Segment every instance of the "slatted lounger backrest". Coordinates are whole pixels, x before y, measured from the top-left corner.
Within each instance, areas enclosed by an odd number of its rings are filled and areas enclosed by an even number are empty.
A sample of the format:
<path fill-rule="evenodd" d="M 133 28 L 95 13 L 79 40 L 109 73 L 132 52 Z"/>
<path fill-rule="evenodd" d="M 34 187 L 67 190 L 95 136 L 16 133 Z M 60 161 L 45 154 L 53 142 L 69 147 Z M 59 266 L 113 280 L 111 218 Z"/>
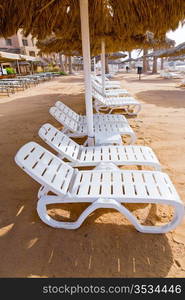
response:
<path fill-rule="evenodd" d="M 102 82 L 101 78 L 96 77 L 98 76 L 92 75 L 91 76 L 92 80 L 94 80 L 100 83 Z"/>
<path fill-rule="evenodd" d="M 92 87 L 92 94 L 95 99 L 96 100 L 97 100 L 106 105 L 106 97 L 104 97 L 99 93 Z"/>
<path fill-rule="evenodd" d="M 42 185 L 48 187 L 48 189 L 55 193 L 59 195 L 64 195 L 68 192 L 70 183 L 74 172 L 73 168 L 67 164 L 63 162 L 57 157 L 53 154 L 42 147 L 38 144 L 34 142 L 30 142 L 21 147 L 15 156 L 15 160 L 18 165 L 35 180 Z"/>
<path fill-rule="evenodd" d="M 67 116 L 77 121 L 78 122 L 80 118 L 79 114 L 78 114 L 70 108 L 63 103 L 64 102 L 58 101 L 55 104 L 55 106 L 65 113 Z"/>
<path fill-rule="evenodd" d="M 76 161 L 80 150 L 80 146 L 75 142 L 67 136 L 57 129 L 50 124 L 44 124 L 40 129 L 39 131 L 39 135 L 42 139 L 59 153 L 63 155 L 71 161 Z"/>
<path fill-rule="evenodd" d="M 76 132 L 78 129 L 78 123 L 74 120 L 71 118 L 70 118 L 66 115 L 59 109 L 56 107 L 51 107 L 49 111 L 51 115 L 65 127 L 73 132 Z"/>
<path fill-rule="evenodd" d="M 92 85 L 95 90 L 100 94 L 102 94 L 102 86 L 93 80 L 92 81 Z"/>

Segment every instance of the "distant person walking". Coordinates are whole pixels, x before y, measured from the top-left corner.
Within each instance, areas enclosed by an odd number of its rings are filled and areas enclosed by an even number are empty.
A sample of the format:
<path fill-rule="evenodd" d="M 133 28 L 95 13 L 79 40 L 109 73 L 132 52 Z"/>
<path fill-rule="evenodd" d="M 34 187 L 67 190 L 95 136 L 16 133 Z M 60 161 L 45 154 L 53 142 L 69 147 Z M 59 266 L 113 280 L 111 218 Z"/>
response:
<path fill-rule="evenodd" d="M 142 64 L 139 60 L 135 66 L 137 69 L 137 73 L 139 76 L 139 80 L 141 80 L 141 75 L 143 72 Z"/>
<path fill-rule="evenodd" d="M 126 71 L 128 74 L 129 69 L 128 65 L 127 67 L 126 65 Z"/>

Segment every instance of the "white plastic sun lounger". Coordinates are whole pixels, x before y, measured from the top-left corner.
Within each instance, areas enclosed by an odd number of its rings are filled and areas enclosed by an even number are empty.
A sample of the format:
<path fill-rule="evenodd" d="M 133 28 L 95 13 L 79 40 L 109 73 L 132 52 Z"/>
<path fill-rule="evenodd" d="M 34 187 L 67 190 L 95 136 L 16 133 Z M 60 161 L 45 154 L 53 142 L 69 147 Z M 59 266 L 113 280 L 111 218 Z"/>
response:
<path fill-rule="evenodd" d="M 93 170 L 82 171 L 72 168 L 69 164 L 65 163 L 59 158 L 36 143 L 30 142 L 22 147 L 15 156 L 16 163 L 28 174 L 41 185 L 38 195 L 37 211 L 42 221 L 50 226 L 58 228 L 73 229 L 79 228 L 89 214 L 99 208 L 111 208 L 117 210 L 128 218 L 138 231 L 148 233 L 164 233 L 175 228 L 181 222 L 184 215 L 184 206 L 167 174 L 157 171 L 146 171 L 120 170 L 115 165 L 109 164 L 101 164 Z M 173 206 L 175 209 L 174 217 L 169 223 L 161 226 L 146 226 L 139 223 L 137 218 L 121 203 L 158 203 Z M 47 204 L 68 203 L 82 203 L 86 202 L 90 204 L 75 222 L 62 222 L 55 220 L 47 213 Z M 47 194 L 50 192 L 56 195 Z"/>
<path fill-rule="evenodd" d="M 75 167 L 86 166 L 95 166 L 102 162 L 105 163 L 113 163 L 117 165 L 129 165 L 146 166 L 150 166 L 157 170 L 161 170 L 160 164 L 157 158 L 152 149 L 148 147 L 135 145 L 133 146 L 117 146 L 115 145 L 105 146 L 85 147 L 78 144 L 71 139 L 60 131 L 50 124 L 44 124 L 39 131 L 39 136 L 50 146 L 57 152 L 62 159 L 65 158 L 69 161 L 71 165 Z"/>
<path fill-rule="evenodd" d="M 83 137 L 88 135 L 87 129 L 87 125 L 85 122 L 84 124 L 80 123 L 80 124 L 71 118 L 70 118 L 60 110 L 56 107 L 51 107 L 49 111 L 52 116 L 61 124 L 62 124 L 64 128 L 63 128 L 62 132 L 66 134 L 71 137 Z M 130 138 L 129 142 L 127 143 L 134 144 L 135 140 L 136 140 L 136 136 L 134 132 L 128 123 L 122 122 L 97 122 L 95 123 L 94 124 L 94 132 L 97 133 L 111 133 L 111 134 L 115 133 L 119 134 L 123 136 L 129 136 Z"/>
<path fill-rule="evenodd" d="M 57 101 L 55 104 L 55 106 L 63 112 L 70 118 L 71 118 L 80 124 L 84 124 L 87 123 L 87 119 L 86 115 L 81 115 L 77 114 L 77 113 L 62 102 L 61 101 Z M 96 122 L 121 122 L 128 123 L 128 122 L 125 116 L 117 114 L 94 114 L 93 117 L 93 121 Z"/>
<path fill-rule="evenodd" d="M 94 107 L 97 113 L 99 113 L 102 111 L 108 111 L 109 115 L 113 110 L 121 109 L 124 112 L 129 115 L 136 115 L 140 112 L 141 108 L 141 104 L 135 99 L 132 97 L 105 97 L 93 89 L 92 92 L 93 98 L 95 99 L 94 103 Z"/>
<path fill-rule="evenodd" d="M 129 94 L 129 92 L 125 89 L 117 88 L 119 89 L 110 89 L 106 90 L 106 88 L 103 94 L 102 85 L 98 83 L 93 80 L 92 81 L 92 86 L 95 90 L 96 91 L 103 96 L 107 97 L 111 97 L 128 96 Z"/>
<path fill-rule="evenodd" d="M 115 89 L 113 88 L 117 89 L 120 88 L 120 82 L 118 81 L 110 81 L 106 76 L 105 79 L 105 88 L 108 89 Z M 92 75 L 92 77 L 90 77 L 100 84 L 102 84 L 102 79 L 101 77 Z"/>

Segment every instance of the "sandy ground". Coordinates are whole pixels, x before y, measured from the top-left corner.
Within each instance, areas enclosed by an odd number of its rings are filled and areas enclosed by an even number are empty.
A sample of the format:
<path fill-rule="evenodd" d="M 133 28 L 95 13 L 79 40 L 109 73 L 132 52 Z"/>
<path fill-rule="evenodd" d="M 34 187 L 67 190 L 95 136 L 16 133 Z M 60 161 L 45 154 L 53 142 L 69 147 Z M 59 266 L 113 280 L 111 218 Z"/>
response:
<path fill-rule="evenodd" d="M 43 223 L 39 218 L 36 211 L 37 195 L 39 185 L 23 172 L 14 162 L 15 153 L 26 142 L 33 140 L 45 146 L 38 136 L 38 129 L 44 122 L 51 122 L 54 126 L 59 127 L 58 123 L 49 115 L 48 110 L 57 100 L 61 100 L 78 112 L 84 113 L 83 82 L 82 75 L 62 77 L 53 81 L 41 84 L 37 87 L 18 93 L 12 97 L 0 97 L 0 178 L 1 191 L 0 214 L 0 277 L 185 277 L 185 222 L 174 231 L 167 234 L 155 235 L 138 233 L 129 222 L 114 210 L 98 210 L 91 215 L 79 229 L 73 231 L 51 228 Z M 138 136 L 137 144 L 148 145 L 153 148 L 160 160 L 164 171 L 169 174 L 181 197 L 185 200 L 185 108 L 185 90 L 177 87 L 178 80 L 165 80 L 153 75 L 141 76 L 143 80 L 139 81 L 136 74 L 120 74 L 116 76 L 116 80 L 121 80 L 122 86 L 126 88 L 143 103 L 143 108 L 138 118 L 128 119 Z M 153 206 L 149 208 L 148 217 L 150 224 L 162 223 L 171 218 L 171 209 Z M 63 214 L 66 219 L 75 220 L 87 204 L 71 204 L 70 206 L 60 207 L 56 209 L 51 208 L 51 214 Z M 142 221 L 148 207 L 130 207 L 134 214 Z"/>

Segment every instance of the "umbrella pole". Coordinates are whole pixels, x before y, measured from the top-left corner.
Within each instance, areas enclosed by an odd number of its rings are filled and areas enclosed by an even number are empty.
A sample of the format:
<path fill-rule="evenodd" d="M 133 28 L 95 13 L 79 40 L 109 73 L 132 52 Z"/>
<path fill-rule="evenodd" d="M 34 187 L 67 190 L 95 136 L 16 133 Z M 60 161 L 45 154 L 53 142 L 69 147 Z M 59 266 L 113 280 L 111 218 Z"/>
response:
<path fill-rule="evenodd" d="M 18 60 L 16 61 L 17 63 L 17 67 L 18 73 L 20 76 L 20 68 Z"/>
<path fill-rule="evenodd" d="M 33 75 L 34 73 L 33 62 L 31 62 L 31 69 Z"/>
<path fill-rule="evenodd" d="M 79 0 L 80 2 L 80 7 L 81 27 L 82 42 L 83 62 L 84 73 L 85 83 L 85 95 L 86 111 L 88 130 L 88 138 L 87 142 L 89 146 L 94 144 L 94 140 L 93 119 L 93 114 L 92 99 L 92 95 L 91 74 L 91 64 L 90 49 L 89 28 L 88 4 L 88 0 Z"/>
<path fill-rule="evenodd" d="M 102 92 L 104 96 L 105 93 L 105 43 L 103 39 L 101 42 L 101 65 L 102 81 Z"/>
<path fill-rule="evenodd" d="M 96 58 L 94 56 L 94 74 L 96 77 Z"/>

